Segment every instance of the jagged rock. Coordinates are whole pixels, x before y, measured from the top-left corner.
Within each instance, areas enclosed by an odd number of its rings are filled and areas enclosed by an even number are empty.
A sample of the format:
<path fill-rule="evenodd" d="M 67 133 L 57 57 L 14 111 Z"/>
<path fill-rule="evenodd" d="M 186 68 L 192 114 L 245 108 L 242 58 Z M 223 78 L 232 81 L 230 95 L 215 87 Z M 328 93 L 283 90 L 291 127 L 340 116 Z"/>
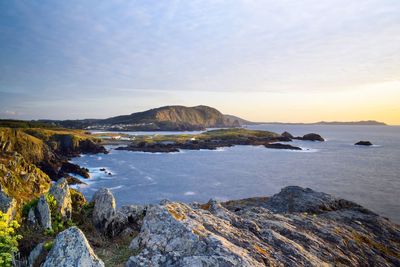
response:
<path fill-rule="evenodd" d="M 130 225 L 134 230 L 140 230 L 140 228 L 143 222 L 143 219 L 146 213 L 147 206 L 143 205 L 126 205 L 121 207 L 120 212 L 124 214 L 127 218 Z"/>
<path fill-rule="evenodd" d="M 121 212 L 120 211 L 116 211 L 115 215 L 109 219 L 105 226 L 104 230 L 105 234 L 111 237 L 114 237 L 118 235 L 124 231 L 128 226 L 129 221 L 127 216 Z"/>
<path fill-rule="evenodd" d="M 43 194 L 39 199 L 38 203 L 36 207 L 36 211 L 35 214 L 39 225 L 45 229 L 50 229 L 52 228 L 51 219 L 51 213 L 49 205 L 46 200 L 45 196 Z"/>
<path fill-rule="evenodd" d="M 30 253 L 28 259 L 28 266 L 31 267 L 36 266 L 40 266 L 41 262 L 38 262 L 42 256 L 46 253 L 46 251 L 44 247 L 44 243 L 39 243 Z"/>
<path fill-rule="evenodd" d="M 116 206 L 115 199 L 112 193 L 109 189 L 104 188 L 97 191 L 92 198 L 92 202 L 94 202 L 93 217 L 92 217 L 94 225 L 98 230 L 105 232 L 108 224 L 110 223 L 112 219 L 116 214 Z"/>
<path fill-rule="evenodd" d="M 49 193 L 54 196 L 55 199 L 57 203 L 58 212 L 60 212 L 61 216 L 65 219 L 69 219 L 71 218 L 72 210 L 72 203 L 70 191 L 67 180 L 64 178 L 62 178 L 51 186 Z"/>
<path fill-rule="evenodd" d="M 374 145 L 369 141 L 360 141 L 356 143 L 355 144 L 355 145 L 370 146 Z"/>
<path fill-rule="evenodd" d="M 10 220 L 12 220 L 14 217 L 16 213 L 17 203 L 14 199 L 10 197 L 1 190 L 0 191 L 0 210 L 4 213 L 8 215 Z"/>
<path fill-rule="evenodd" d="M 78 227 L 72 227 L 58 234 L 54 241 L 52 248 L 49 253 L 42 267 L 79 267 L 83 266 L 88 267 L 104 267 L 103 261 L 99 259 L 93 251 L 84 234 Z"/>
<path fill-rule="evenodd" d="M 158 205 L 148 206 L 140 233 L 132 242 L 130 247 L 138 254 L 129 258 L 126 266 L 292 266 L 400 266 L 400 226 L 389 221 L 349 201 L 335 198 L 329 195 L 298 187 L 288 187 L 270 198 L 254 198 L 224 203 L 212 200 L 204 205 L 195 204 L 191 205 L 166 201 Z"/>

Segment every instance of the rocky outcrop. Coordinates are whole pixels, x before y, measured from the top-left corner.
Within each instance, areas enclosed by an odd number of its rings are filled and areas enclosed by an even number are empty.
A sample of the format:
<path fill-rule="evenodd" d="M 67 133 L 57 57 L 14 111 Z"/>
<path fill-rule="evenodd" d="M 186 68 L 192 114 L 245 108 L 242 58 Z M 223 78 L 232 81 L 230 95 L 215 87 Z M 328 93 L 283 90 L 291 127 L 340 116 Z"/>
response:
<path fill-rule="evenodd" d="M 79 165 L 68 162 L 64 162 L 61 167 L 58 173 L 59 178 L 60 177 L 65 177 L 69 175 L 67 174 L 75 174 L 85 178 L 90 178 L 89 170 L 86 168 L 80 167 Z"/>
<path fill-rule="evenodd" d="M 358 141 L 360 142 L 355 143 L 355 145 L 368 146 L 372 146 L 373 144 L 369 141 Z"/>
<path fill-rule="evenodd" d="M 58 234 L 54 241 L 53 245 L 42 267 L 79 267 L 83 266 L 88 267 L 104 267 L 103 261 L 99 259 L 92 249 L 82 231 L 76 227 L 72 227 Z"/>
<path fill-rule="evenodd" d="M 54 196 L 55 199 L 57 203 L 57 211 L 61 214 L 62 218 L 66 219 L 70 219 L 71 218 L 72 210 L 72 202 L 71 198 L 70 189 L 67 180 L 63 178 L 56 182 L 52 184 L 49 193 Z"/>
<path fill-rule="evenodd" d="M 16 200 L 10 197 L 1 190 L 1 186 L 0 188 L 0 211 L 8 215 L 10 220 L 12 220 L 14 217 L 16 213 L 17 209 L 17 205 Z"/>
<path fill-rule="evenodd" d="M 39 200 L 36 207 L 35 212 L 36 217 L 39 224 L 43 229 L 51 229 L 52 227 L 51 215 L 51 211 L 48 203 L 44 195 L 42 195 L 39 199 Z"/>
<path fill-rule="evenodd" d="M 148 207 L 139 235 L 132 242 L 130 247 L 137 253 L 129 259 L 125 266 L 280 266 L 398 266 L 400 262 L 400 226 L 393 223 L 354 203 L 322 193 L 298 187 L 288 187 L 270 198 L 255 198 L 224 203 L 213 201 L 203 205 L 195 204 L 190 205 L 168 201 Z"/>

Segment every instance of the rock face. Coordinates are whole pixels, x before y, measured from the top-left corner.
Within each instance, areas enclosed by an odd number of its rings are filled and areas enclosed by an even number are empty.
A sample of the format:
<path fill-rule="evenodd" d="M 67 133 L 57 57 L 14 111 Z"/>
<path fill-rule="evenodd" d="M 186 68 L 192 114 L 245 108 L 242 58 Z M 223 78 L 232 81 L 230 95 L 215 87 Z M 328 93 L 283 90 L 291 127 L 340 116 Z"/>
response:
<path fill-rule="evenodd" d="M 369 141 L 360 141 L 356 143 L 355 144 L 355 145 L 370 146 L 374 145 Z"/>
<path fill-rule="evenodd" d="M 104 267 L 103 261 L 98 258 L 93 251 L 82 231 L 76 227 L 72 227 L 57 235 L 56 239 L 54 241 L 53 246 L 48 255 L 45 262 L 44 261 L 43 267 L 51 267 L 55 266 L 60 267 L 79 267 L 83 266 L 88 267 Z"/>
<path fill-rule="evenodd" d="M 46 200 L 45 196 L 42 195 L 39 199 L 35 212 L 37 220 L 41 227 L 45 229 L 50 229 L 52 228 L 51 219 L 51 213 L 50 208 Z"/>
<path fill-rule="evenodd" d="M 400 227 L 352 202 L 336 198 L 329 195 L 298 187 L 288 187 L 270 198 L 254 198 L 223 203 L 212 201 L 203 205 L 195 204 L 189 205 L 173 202 L 166 202 L 148 208 L 139 235 L 132 241 L 131 246 L 138 254 L 129 258 L 125 266 L 299 266 L 400 266 Z"/>
<path fill-rule="evenodd" d="M 0 210 L 4 213 L 8 215 L 10 220 L 14 218 L 16 212 L 17 204 L 15 200 L 4 193 L 0 187 Z"/>
<path fill-rule="evenodd" d="M 49 193 L 54 196 L 55 199 L 57 203 L 58 209 L 61 215 L 64 219 L 69 219 L 71 218 L 72 210 L 72 203 L 70 191 L 67 180 L 63 178 L 58 181 L 51 186 Z"/>

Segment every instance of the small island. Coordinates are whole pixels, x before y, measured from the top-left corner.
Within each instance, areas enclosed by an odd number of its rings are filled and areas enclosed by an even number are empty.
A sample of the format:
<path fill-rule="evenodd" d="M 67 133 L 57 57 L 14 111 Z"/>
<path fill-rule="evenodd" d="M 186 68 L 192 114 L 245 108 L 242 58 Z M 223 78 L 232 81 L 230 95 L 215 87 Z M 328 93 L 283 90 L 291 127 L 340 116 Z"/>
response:
<path fill-rule="evenodd" d="M 250 130 L 242 128 L 232 128 L 230 129 L 225 129 L 213 130 L 194 135 L 187 134 L 177 135 L 147 135 L 137 136 L 132 140 L 128 142 L 123 142 L 128 145 L 116 148 L 117 150 L 140 151 L 140 152 L 163 153 L 178 152 L 182 149 L 187 150 L 198 150 L 202 149 L 209 150 L 213 150 L 224 147 L 231 147 L 237 145 L 263 146 L 267 148 L 278 149 L 301 150 L 300 147 L 279 143 L 280 142 L 289 142 L 293 139 L 308 140 L 316 140 L 320 141 L 324 139 L 316 134 L 308 134 L 302 137 L 295 137 L 291 138 L 287 136 L 268 131 Z M 111 142 L 115 145 L 115 140 Z"/>

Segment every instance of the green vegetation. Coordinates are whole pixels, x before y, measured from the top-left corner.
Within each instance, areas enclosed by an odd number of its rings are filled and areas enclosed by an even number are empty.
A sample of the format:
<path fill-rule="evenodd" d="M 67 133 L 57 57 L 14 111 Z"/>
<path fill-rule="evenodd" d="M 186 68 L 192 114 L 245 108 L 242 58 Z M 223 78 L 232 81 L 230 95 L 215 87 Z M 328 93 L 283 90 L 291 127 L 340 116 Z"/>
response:
<path fill-rule="evenodd" d="M 54 125 L 42 122 L 36 121 L 31 121 L 13 120 L 0 120 L 0 127 L 17 128 L 57 128 Z"/>
<path fill-rule="evenodd" d="M 15 232 L 20 227 L 16 220 L 10 220 L 9 216 L 0 211 L 0 266 L 12 266 L 13 257 L 18 250 L 18 241 L 23 238 Z"/>
<path fill-rule="evenodd" d="M 27 217 L 30 210 L 32 208 L 36 207 L 38 203 L 38 199 L 35 199 L 23 205 L 22 211 L 22 215 L 25 217 Z"/>

